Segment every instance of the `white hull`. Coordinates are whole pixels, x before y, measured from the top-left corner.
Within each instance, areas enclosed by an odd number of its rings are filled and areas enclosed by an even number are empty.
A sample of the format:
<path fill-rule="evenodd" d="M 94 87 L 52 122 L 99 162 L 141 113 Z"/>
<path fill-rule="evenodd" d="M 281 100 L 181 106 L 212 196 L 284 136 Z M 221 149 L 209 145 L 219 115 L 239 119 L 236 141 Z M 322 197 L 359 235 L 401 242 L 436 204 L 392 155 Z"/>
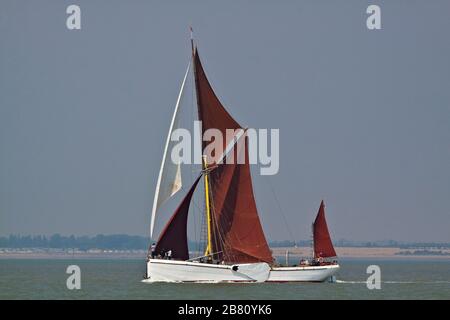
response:
<path fill-rule="evenodd" d="M 271 267 L 265 263 L 259 263 L 228 265 L 219 265 L 194 262 L 156 259 L 150 259 L 147 264 L 147 278 L 144 282 L 322 282 L 328 279 L 338 271 L 340 265 L 311 266 L 297 267 Z"/>

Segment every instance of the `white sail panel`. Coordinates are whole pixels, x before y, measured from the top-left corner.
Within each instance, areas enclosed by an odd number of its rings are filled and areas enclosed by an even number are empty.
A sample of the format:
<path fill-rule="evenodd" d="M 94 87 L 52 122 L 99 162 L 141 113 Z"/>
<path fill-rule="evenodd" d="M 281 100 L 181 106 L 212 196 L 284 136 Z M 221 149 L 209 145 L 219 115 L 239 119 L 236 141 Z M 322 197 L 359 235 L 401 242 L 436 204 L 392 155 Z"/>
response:
<path fill-rule="evenodd" d="M 156 213 L 159 207 L 167 200 L 180 190 L 182 186 L 181 172 L 180 163 L 174 163 L 171 158 L 170 155 L 174 143 L 171 139 L 172 132 L 178 128 L 178 112 L 180 103 L 184 89 L 185 84 L 190 68 L 190 63 L 189 63 L 182 83 L 171 122 L 168 135 L 165 146 L 161 167 L 159 172 L 152 210 L 150 232 L 152 238 L 155 222 Z"/>

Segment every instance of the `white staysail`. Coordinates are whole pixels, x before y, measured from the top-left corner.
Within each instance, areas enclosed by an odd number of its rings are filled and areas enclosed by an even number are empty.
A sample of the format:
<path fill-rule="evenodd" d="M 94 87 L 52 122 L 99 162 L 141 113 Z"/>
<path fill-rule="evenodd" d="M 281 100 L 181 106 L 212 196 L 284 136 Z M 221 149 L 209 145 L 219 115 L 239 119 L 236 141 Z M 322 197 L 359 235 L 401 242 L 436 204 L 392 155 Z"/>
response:
<path fill-rule="evenodd" d="M 171 122 L 168 135 L 166 142 L 161 166 L 157 182 L 154 198 L 151 219 L 150 234 L 152 238 L 154 228 L 156 212 L 161 205 L 181 189 L 182 185 L 180 166 L 180 163 L 174 163 L 171 158 L 169 153 L 171 152 L 173 143 L 171 140 L 172 131 L 178 127 L 178 112 L 180 103 L 184 89 L 185 84 L 190 68 L 190 63 L 189 63 L 182 83 Z"/>

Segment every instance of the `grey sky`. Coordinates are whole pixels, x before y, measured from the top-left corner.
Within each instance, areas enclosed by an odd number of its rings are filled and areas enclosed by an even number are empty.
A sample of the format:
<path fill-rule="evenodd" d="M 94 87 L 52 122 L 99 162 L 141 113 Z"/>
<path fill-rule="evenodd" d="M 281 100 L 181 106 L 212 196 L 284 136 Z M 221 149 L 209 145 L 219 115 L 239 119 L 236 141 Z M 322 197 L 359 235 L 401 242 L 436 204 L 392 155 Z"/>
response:
<path fill-rule="evenodd" d="M 450 41 L 450 1 L 188 1 L 18 1 L 2 0 L 0 9 L 0 234 L 74 234 L 123 233 L 147 235 L 154 189 L 170 118 L 183 74 L 190 55 L 188 26 L 192 24 L 206 71 L 217 93 L 234 117 L 243 125 L 259 128 L 280 128 L 280 173 L 274 177 L 254 176 L 256 199 L 268 239 L 290 239 L 266 181 L 272 183 L 295 238 L 308 239 L 312 221 L 322 198 L 326 201 L 328 222 L 334 239 L 375 240 L 450 241 Z M 79 3 L 82 11 L 82 31 L 69 31 L 66 27 L 66 6 Z M 382 31 L 369 31 L 366 27 L 366 9 L 369 4 L 380 4 L 382 12 Z"/>

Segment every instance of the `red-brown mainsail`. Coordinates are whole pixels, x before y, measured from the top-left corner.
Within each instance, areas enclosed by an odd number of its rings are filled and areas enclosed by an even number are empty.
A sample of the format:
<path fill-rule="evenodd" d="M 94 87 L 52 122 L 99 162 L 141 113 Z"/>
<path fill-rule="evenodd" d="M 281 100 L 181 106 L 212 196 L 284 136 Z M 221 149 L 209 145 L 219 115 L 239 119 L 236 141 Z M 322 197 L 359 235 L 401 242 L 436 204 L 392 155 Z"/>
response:
<path fill-rule="evenodd" d="M 220 164 L 210 172 L 210 179 L 212 206 L 212 247 L 216 257 L 226 262 L 248 263 L 261 261 L 271 263 L 273 259 L 260 222 L 254 196 L 248 155 L 247 138 L 241 138 L 246 139 L 244 144 L 238 143 L 234 146 L 244 145 L 245 164 Z M 202 122 L 202 133 L 209 129 L 214 128 L 220 130 L 223 137 L 227 137 L 225 129 L 242 129 L 240 125 L 234 120 L 219 101 L 210 84 L 203 69 L 199 56 L 198 51 L 194 48 L 194 68 L 199 118 Z M 224 142 L 224 150 L 232 140 Z"/>
<path fill-rule="evenodd" d="M 321 257 L 325 258 L 330 257 L 336 257 L 337 255 L 333 246 L 327 225 L 325 217 L 325 205 L 322 199 L 319 210 L 313 225 L 314 252 L 314 257 L 318 258 Z"/>
<path fill-rule="evenodd" d="M 202 123 L 203 133 L 208 129 L 218 129 L 226 138 L 226 129 L 241 129 L 241 127 L 231 116 L 223 106 L 217 97 L 210 84 L 203 69 L 197 49 L 195 49 L 193 58 L 194 62 L 194 73 L 196 89 L 199 119 Z M 230 141 L 225 141 L 227 139 L 224 139 L 224 151 Z M 203 141 L 203 148 L 205 148 L 207 141 Z"/>

